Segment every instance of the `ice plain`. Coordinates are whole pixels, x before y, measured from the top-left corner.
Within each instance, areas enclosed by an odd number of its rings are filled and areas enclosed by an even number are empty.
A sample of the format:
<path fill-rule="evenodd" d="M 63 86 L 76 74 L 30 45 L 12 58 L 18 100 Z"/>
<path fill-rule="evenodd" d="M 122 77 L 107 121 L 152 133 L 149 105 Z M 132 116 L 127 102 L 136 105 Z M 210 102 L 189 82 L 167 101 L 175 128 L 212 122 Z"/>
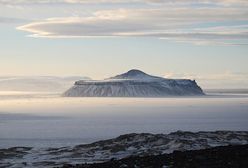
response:
<path fill-rule="evenodd" d="M 205 96 L 183 97 L 151 98 L 70 98 L 62 97 L 58 94 L 46 93 L 30 93 L 2 92 L 0 98 L 0 148 L 17 146 L 50 147 L 71 146 L 79 144 L 90 143 L 99 140 L 116 137 L 122 134 L 133 133 L 168 133 L 179 130 L 188 131 L 214 131 L 219 130 L 248 131 L 248 94 L 212 94 Z"/>

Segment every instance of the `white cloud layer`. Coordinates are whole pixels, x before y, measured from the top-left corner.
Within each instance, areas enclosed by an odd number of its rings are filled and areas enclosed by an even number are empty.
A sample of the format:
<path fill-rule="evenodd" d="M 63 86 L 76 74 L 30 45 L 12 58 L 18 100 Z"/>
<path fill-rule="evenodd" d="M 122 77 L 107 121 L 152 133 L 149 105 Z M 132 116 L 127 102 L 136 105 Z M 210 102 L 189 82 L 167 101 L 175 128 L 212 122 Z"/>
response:
<path fill-rule="evenodd" d="M 174 78 L 183 79 L 181 78 L 190 79 L 195 79 L 204 89 L 217 88 L 223 88 L 224 85 L 227 88 L 247 88 L 248 82 L 248 73 L 240 73 L 228 71 L 224 71 L 226 72 L 211 74 L 200 74 L 180 73 L 167 72 L 164 77 L 167 78 Z"/>
<path fill-rule="evenodd" d="M 174 4 L 178 3 L 182 4 L 189 3 L 208 4 L 214 4 L 233 5 L 246 5 L 248 4 L 247 0 L 0 0 L 0 3 L 3 4 L 28 4 L 41 3 L 45 4 L 52 3 L 93 3 L 136 3 L 150 3 L 169 4 Z"/>
<path fill-rule="evenodd" d="M 192 8 L 184 7 L 166 8 L 133 9 L 103 10 L 98 11 L 87 17 L 74 17 L 52 18 L 37 22 L 33 22 L 19 27 L 17 29 L 32 33 L 33 37 L 61 38 L 82 37 L 154 37 L 164 39 L 173 40 L 179 42 L 191 42 L 197 44 L 216 44 L 239 45 L 246 45 L 244 41 L 248 40 L 248 24 L 236 25 L 222 25 L 222 23 L 237 21 L 248 21 L 248 11 L 246 8 L 228 7 L 213 7 L 215 8 L 205 7 Z M 212 23 L 218 23 L 218 26 L 213 26 Z M 205 27 L 197 26 L 205 23 Z"/>

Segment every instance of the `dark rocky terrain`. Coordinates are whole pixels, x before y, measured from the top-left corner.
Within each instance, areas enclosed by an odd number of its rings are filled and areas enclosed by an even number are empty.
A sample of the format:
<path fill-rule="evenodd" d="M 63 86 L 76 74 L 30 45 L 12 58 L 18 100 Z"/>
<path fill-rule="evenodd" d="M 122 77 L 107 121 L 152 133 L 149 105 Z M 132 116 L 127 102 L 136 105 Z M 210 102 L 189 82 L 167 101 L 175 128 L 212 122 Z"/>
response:
<path fill-rule="evenodd" d="M 208 149 L 197 150 L 183 151 L 174 151 L 173 153 L 169 154 L 156 155 L 139 157 L 139 156 L 130 157 L 118 160 L 112 160 L 102 163 L 87 164 L 69 165 L 64 165 L 63 168 L 248 168 L 248 145 L 238 145 L 236 146 L 226 146 L 216 147 Z"/>
<path fill-rule="evenodd" d="M 121 166 L 122 160 L 128 165 L 135 162 L 141 168 L 143 163 L 146 165 L 160 164 L 165 163 L 171 164 L 178 160 L 182 159 L 182 163 L 186 162 L 189 160 L 203 158 L 198 162 L 204 163 L 209 160 L 203 160 L 209 157 L 210 161 L 217 162 L 219 156 L 221 157 L 225 150 L 225 148 L 221 148 L 220 153 L 218 149 L 215 157 L 215 150 L 211 150 L 206 152 L 201 153 L 201 149 L 210 149 L 219 146 L 238 145 L 247 145 L 248 143 L 248 131 L 225 131 L 203 132 L 205 131 L 195 132 L 178 131 L 167 134 L 134 133 L 122 135 L 113 139 L 103 140 L 88 144 L 84 144 L 73 146 L 69 146 L 54 148 L 42 148 L 20 147 L 13 147 L 4 149 L 0 149 L 0 167 L 50 167 L 67 165 L 68 164 L 73 165 L 87 163 L 100 163 L 95 165 L 95 167 L 102 167 L 106 164 L 105 168 L 110 166 L 115 167 Z M 247 157 L 247 153 L 239 157 L 239 150 L 238 146 L 231 148 L 227 148 L 227 155 L 224 157 L 229 157 L 233 148 L 236 151 L 235 157 L 231 155 L 230 159 L 237 157 L 237 159 Z M 182 152 L 191 150 L 200 150 L 199 157 L 193 151 L 185 154 Z M 192 158 L 184 158 L 187 156 L 191 156 L 192 152 Z M 173 151 L 180 151 L 183 153 L 177 152 Z M 225 158 L 221 158 L 224 162 Z M 240 149 L 244 150 L 242 146 Z M 115 161 L 108 162 L 108 161 L 113 160 Z"/>

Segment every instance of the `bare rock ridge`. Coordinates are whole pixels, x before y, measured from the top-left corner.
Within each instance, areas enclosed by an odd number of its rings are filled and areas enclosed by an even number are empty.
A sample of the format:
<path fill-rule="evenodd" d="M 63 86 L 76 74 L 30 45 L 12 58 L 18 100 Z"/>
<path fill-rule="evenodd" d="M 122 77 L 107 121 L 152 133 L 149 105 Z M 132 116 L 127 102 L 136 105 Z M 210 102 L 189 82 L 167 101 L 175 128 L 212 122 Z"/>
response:
<path fill-rule="evenodd" d="M 143 72 L 139 70 L 134 69 L 125 73 L 112 77 L 102 80 L 84 80 L 76 81 L 73 87 L 72 87 L 63 94 L 63 96 L 70 97 L 156 97 L 177 96 L 183 96 L 204 95 L 203 91 L 197 84 L 194 80 L 184 79 L 169 79 L 150 75 Z"/>

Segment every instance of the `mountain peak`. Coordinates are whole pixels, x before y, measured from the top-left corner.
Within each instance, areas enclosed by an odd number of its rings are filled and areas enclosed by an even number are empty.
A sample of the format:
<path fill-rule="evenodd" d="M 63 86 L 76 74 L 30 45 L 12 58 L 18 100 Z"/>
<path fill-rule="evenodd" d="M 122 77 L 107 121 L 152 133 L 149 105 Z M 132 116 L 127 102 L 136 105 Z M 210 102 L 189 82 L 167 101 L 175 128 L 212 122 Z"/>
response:
<path fill-rule="evenodd" d="M 133 76 L 134 74 L 134 76 L 137 75 L 147 75 L 147 74 L 140 70 L 136 69 L 132 69 L 127 72 L 123 74 L 124 76 L 124 74 Z"/>
<path fill-rule="evenodd" d="M 109 78 L 112 79 L 141 79 L 154 78 L 154 76 L 149 75 L 140 70 L 136 69 L 132 69 L 127 72 L 119 75 L 117 75 L 116 76 Z"/>

